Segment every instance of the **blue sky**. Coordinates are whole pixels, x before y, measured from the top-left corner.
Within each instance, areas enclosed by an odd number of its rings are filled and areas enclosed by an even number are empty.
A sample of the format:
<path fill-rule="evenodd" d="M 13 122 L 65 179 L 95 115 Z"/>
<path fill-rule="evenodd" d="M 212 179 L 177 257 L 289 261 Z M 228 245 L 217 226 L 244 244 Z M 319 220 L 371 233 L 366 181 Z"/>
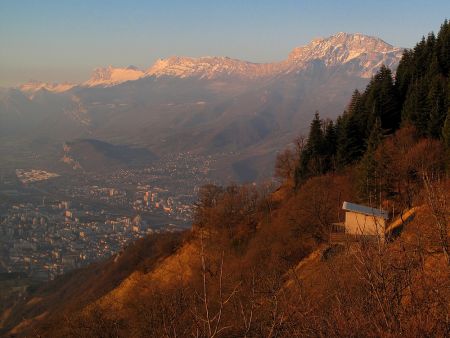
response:
<path fill-rule="evenodd" d="M 121 66 L 133 65 L 146 69 L 157 59 L 175 55 L 193 56 L 212 55 L 222 55 L 257 62 L 282 60 L 296 46 L 308 43 L 313 37 L 328 36 L 340 31 L 357 32 L 377 36 L 396 46 L 411 47 L 424 35 L 431 31 L 438 31 L 440 25 L 450 14 L 450 0 L 419 1 L 415 0 L 379 1 L 329 0 L 272 0 L 226 0 L 215 1 L 175 0 L 148 1 L 128 0 L 0 0 L 0 86 L 13 86 L 31 79 L 53 82 L 71 81 L 80 82 L 88 78 L 93 68 L 106 65 Z"/>

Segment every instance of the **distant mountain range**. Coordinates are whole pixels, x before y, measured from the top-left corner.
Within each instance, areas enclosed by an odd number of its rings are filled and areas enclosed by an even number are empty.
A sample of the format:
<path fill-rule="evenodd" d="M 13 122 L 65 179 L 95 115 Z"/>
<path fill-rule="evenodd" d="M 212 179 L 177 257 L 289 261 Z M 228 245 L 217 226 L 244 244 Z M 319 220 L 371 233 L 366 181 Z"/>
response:
<path fill-rule="evenodd" d="M 383 63 L 395 71 L 403 51 L 377 38 L 359 34 L 339 33 L 327 38 L 315 39 L 305 46 L 295 48 L 286 59 L 280 62 L 260 64 L 223 57 L 175 57 L 159 60 L 145 71 L 132 66 L 125 68 L 108 67 L 95 69 L 91 78 L 82 84 L 52 84 L 32 82 L 0 92 L 0 138 L 8 138 L 8 145 L 14 140 L 46 139 L 45 143 L 55 144 L 82 138 L 100 140 L 115 144 L 138 145 L 157 155 L 168 152 L 189 151 L 201 153 L 230 152 L 229 162 L 217 164 L 230 171 L 237 180 L 253 180 L 269 176 L 276 151 L 288 144 L 295 136 L 305 131 L 314 112 L 318 109 L 322 116 L 333 118 L 342 112 L 353 90 L 364 87 Z"/>

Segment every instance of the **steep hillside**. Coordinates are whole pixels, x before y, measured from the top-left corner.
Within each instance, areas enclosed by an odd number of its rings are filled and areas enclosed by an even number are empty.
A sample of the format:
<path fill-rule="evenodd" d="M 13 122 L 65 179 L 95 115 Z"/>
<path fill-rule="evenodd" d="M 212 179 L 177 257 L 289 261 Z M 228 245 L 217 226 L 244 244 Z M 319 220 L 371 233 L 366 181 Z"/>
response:
<path fill-rule="evenodd" d="M 449 264 L 441 245 L 432 195 L 426 187 L 418 193 L 416 203 L 421 204 L 413 221 L 405 225 L 400 236 L 385 244 L 369 241 L 336 245 L 328 243 L 329 223 L 339 220 L 340 199 L 355 200 L 351 171 L 344 175 L 324 176 L 311 179 L 295 192 L 285 185 L 274 194 L 267 195 L 253 187 L 206 187 L 201 191 L 194 229 L 184 236 L 156 238 L 150 237 L 137 243 L 109 261 L 67 275 L 36 291 L 22 303 L 13 308 L 4 323 L 10 335 L 38 334 L 50 337 L 96 337 L 101 336 L 138 337 L 161 336 L 169 329 L 174 335 L 183 336 L 199 332 L 200 336 L 209 337 L 215 333 L 219 337 L 240 336 L 265 336 L 271 333 L 282 337 L 371 335 L 444 336 L 448 329 L 447 315 L 450 310 Z M 448 181 L 431 186 L 438 198 L 449 199 Z M 448 208 L 439 211 L 449 212 Z"/>
<path fill-rule="evenodd" d="M 48 321 L 47 325 L 61 320 L 72 311 L 79 311 L 86 306 L 113 291 L 125 280 L 134 274 L 143 273 L 153 270 L 164 258 L 173 254 L 182 243 L 182 234 L 173 234 L 169 235 L 154 235 L 146 239 L 139 240 L 119 254 L 105 261 L 69 273 L 48 284 L 34 290 L 31 297 L 19 302 L 11 311 L 7 311 L 8 316 L 3 318 L 1 332 L 12 324 L 14 327 L 11 332 L 19 332 L 23 330 L 31 334 L 29 330 L 30 326 L 43 321 Z"/>

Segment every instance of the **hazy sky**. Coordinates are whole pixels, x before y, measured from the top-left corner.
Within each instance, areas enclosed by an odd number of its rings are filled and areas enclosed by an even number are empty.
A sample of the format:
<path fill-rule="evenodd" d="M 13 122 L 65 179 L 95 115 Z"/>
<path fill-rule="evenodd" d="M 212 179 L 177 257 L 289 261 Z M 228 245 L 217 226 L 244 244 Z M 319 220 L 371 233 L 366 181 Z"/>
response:
<path fill-rule="evenodd" d="M 423 36 L 432 30 L 436 32 L 446 16 L 450 16 L 450 0 L 374 0 L 370 1 L 358 0 L 271 0 L 216 0 L 177 0 L 144 1 L 132 0 L 117 1 L 113 0 L 0 0 L 0 86 L 12 86 L 32 79 L 53 82 L 71 81 L 80 82 L 88 78 L 93 68 L 106 65 L 121 66 L 134 65 L 144 69 L 150 66 L 156 59 L 176 55 L 190 56 L 221 55 L 257 62 L 283 60 L 293 47 L 308 43 L 313 37 L 328 36 L 340 31 L 357 32 L 377 36 L 396 46 L 411 47 Z"/>

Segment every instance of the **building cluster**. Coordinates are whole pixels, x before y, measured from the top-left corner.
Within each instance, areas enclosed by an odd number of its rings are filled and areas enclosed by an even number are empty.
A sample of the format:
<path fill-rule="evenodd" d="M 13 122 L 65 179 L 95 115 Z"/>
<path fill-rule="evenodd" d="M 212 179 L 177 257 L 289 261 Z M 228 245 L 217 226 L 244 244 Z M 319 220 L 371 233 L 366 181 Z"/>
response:
<path fill-rule="evenodd" d="M 14 173 L 17 179 L 6 180 L 4 175 L 0 182 L 0 195 L 9 196 L 5 203 L 0 203 L 0 272 L 19 272 L 38 280 L 47 280 L 70 270 L 110 256 L 121 250 L 129 243 L 152 232 L 177 231 L 190 225 L 197 192 L 200 186 L 209 182 L 208 175 L 210 166 L 216 160 L 212 157 L 202 158 L 189 153 L 181 153 L 164 157 L 147 167 L 124 168 L 101 173 L 76 172 L 72 175 L 64 175 L 63 179 L 50 179 L 59 175 L 45 171 L 33 169 L 16 169 Z"/>
<path fill-rule="evenodd" d="M 133 209 L 137 211 L 158 212 L 162 212 L 178 220 L 189 220 L 192 215 L 192 195 L 180 195 L 172 196 L 170 192 L 166 189 L 156 187 L 152 188 L 148 185 L 138 187 L 133 205 Z"/>
<path fill-rule="evenodd" d="M 139 217 L 119 217 L 103 212 L 76 211 L 70 208 L 70 203 L 65 201 L 36 206 L 30 203 L 13 205 L 0 219 L 0 247 L 1 253 L 0 269 L 7 272 L 23 272 L 36 279 L 47 280 L 70 270 L 112 255 L 120 250 L 131 241 L 146 235 L 155 231 Z"/>
<path fill-rule="evenodd" d="M 19 180 L 23 183 L 25 184 L 40 181 L 42 181 L 59 176 L 59 174 L 49 172 L 42 170 L 33 169 L 29 170 L 21 169 L 16 169 L 16 175 Z"/>

